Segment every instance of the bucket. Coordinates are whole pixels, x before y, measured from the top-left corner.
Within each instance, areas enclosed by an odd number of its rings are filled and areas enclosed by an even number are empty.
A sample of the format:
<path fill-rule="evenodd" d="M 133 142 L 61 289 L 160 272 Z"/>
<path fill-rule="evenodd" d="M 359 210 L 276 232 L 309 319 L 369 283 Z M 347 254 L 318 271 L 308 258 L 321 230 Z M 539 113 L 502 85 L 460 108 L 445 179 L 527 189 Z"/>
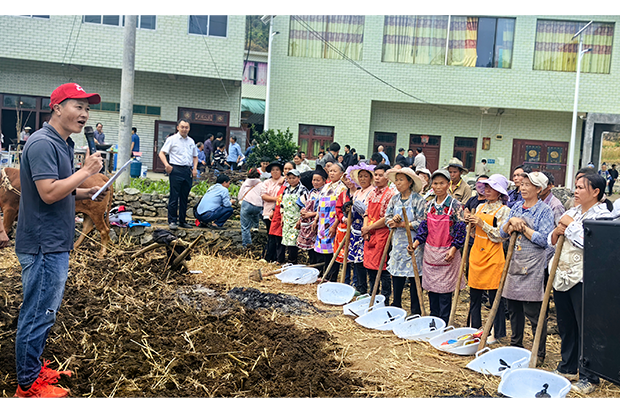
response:
<path fill-rule="evenodd" d="M 498 392 L 505 396 L 513 398 L 563 398 L 567 395 L 571 388 L 571 384 L 569 380 L 563 377 L 544 370 L 528 368 L 523 368 L 514 370 L 508 370 L 502 375 L 502 379 L 498 387 Z"/>
<path fill-rule="evenodd" d="M 138 161 L 132 161 L 130 165 L 130 177 L 133 178 L 137 178 L 139 177 L 141 173 L 142 163 Z"/>
<path fill-rule="evenodd" d="M 304 266 L 290 266 L 285 269 L 281 272 L 276 275 L 276 278 L 281 280 L 283 283 L 296 284 L 307 284 L 316 282 L 317 278 L 318 278 L 319 270 L 315 268 Z"/>
<path fill-rule="evenodd" d="M 355 288 L 349 285 L 343 283 L 329 282 L 321 283 L 317 288 L 317 296 L 320 301 L 326 304 L 335 305 L 342 305 L 346 304 L 352 300 L 355 294 Z"/>
<path fill-rule="evenodd" d="M 514 370 L 520 368 L 527 368 L 529 364 L 531 356 L 531 352 L 527 349 L 516 347 L 502 347 L 491 350 L 487 347 L 475 353 L 477 357 L 469 363 L 466 367 L 470 369 L 486 375 L 489 374 L 496 376 L 500 376 L 509 369 Z"/>
<path fill-rule="evenodd" d="M 406 316 L 406 310 L 397 307 L 387 306 L 389 307 L 385 307 L 374 308 L 355 320 L 357 323 L 367 328 L 379 330 L 391 330 L 398 325 L 403 322 Z"/>
<path fill-rule="evenodd" d="M 371 297 L 367 294 L 359 296 L 356 301 L 346 304 L 343 308 L 343 314 L 358 317 L 364 314 L 369 311 L 369 305 Z M 376 295 L 372 308 L 377 308 L 385 306 L 385 296 L 381 295 Z"/>
<path fill-rule="evenodd" d="M 394 328 L 394 332 L 399 338 L 411 340 L 428 341 L 432 338 L 444 332 L 446 322 L 439 317 L 429 316 L 421 317 L 418 315 L 414 315 L 405 319 L 403 323 Z"/>
<path fill-rule="evenodd" d="M 438 350 L 460 355 L 473 355 L 477 350 L 480 340 L 478 339 L 473 339 L 455 343 L 458 346 L 444 345 L 442 344 L 450 340 L 456 340 L 460 337 L 465 335 L 477 333 L 479 329 L 467 327 L 454 329 L 453 325 L 445 328 L 443 333 L 431 339 L 429 343 Z"/>
<path fill-rule="evenodd" d="M 146 178 L 147 176 L 148 167 L 146 165 L 142 165 L 141 167 L 141 171 L 140 175 L 142 178 Z"/>

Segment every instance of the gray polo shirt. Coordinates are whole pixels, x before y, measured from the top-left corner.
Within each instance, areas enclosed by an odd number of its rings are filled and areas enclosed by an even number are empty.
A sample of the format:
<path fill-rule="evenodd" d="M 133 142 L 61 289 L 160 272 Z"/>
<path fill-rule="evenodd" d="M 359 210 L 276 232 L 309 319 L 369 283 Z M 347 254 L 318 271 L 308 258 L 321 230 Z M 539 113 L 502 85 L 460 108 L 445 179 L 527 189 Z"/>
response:
<path fill-rule="evenodd" d="M 21 195 L 15 245 L 15 253 L 37 254 L 40 250 L 44 253 L 68 252 L 72 250 L 75 230 L 75 195 L 70 195 L 61 200 L 49 205 L 44 202 L 39 195 L 35 181 L 45 179 L 62 180 L 73 174 L 74 143 L 69 137 L 66 142 L 51 125 L 44 123 L 43 127 L 30 137 L 24 147 L 22 155 L 20 169 Z"/>

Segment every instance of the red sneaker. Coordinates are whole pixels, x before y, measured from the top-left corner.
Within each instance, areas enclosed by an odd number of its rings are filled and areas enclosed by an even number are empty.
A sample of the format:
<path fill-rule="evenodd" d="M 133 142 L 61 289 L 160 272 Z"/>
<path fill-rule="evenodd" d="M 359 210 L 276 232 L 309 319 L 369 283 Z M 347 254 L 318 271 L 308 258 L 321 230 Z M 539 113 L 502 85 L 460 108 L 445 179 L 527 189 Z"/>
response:
<path fill-rule="evenodd" d="M 51 362 L 48 360 L 43 360 L 43 365 L 40 372 L 39 377 L 49 384 L 53 384 L 57 383 L 61 375 L 63 374 L 69 377 L 72 375 L 73 371 L 57 371 L 50 368 L 48 366 Z"/>
<path fill-rule="evenodd" d="M 32 386 L 26 391 L 22 390 L 18 384 L 17 390 L 14 397 L 21 398 L 63 398 L 69 396 L 69 390 L 59 387 L 54 386 L 45 381 L 40 377 L 32 384 Z"/>

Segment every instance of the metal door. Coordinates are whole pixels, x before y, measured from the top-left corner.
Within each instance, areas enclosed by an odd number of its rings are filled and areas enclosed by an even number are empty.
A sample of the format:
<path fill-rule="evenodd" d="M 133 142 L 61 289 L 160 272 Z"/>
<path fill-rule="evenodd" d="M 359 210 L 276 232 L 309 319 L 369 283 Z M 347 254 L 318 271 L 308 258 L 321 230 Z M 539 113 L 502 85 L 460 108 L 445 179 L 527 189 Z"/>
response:
<path fill-rule="evenodd" d="M 154 148 L 153 159 L 153 172 L 163 173 L 165 169 L 163 162 L 160 160 L 159 155 L 167 136 L 172 133 L 172 134 L 176 133 L 176 122 L 167 121 L 163 121 L 157 120 L 155 123 L 155 132 L 153 148 Z"/>

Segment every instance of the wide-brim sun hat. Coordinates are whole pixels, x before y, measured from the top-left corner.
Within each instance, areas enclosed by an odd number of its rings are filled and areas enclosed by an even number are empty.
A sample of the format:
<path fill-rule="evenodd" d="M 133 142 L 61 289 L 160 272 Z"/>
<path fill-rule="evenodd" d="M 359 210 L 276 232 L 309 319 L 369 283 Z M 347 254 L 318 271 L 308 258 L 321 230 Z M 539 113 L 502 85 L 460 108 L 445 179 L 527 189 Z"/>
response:
<path fill-rule="evenodd" d="M 352 166 L 350 172 L 350 179 L 356 183 L 356 184 L 361 186 L 359 180 L 359 174 L 361 171 L 365 171 L 369 173 L 371 176 L 371 186 L 372 184 L 372 179 L 374 179 L 374 172 L 375 166 L 373 165 L 369 165 L 364 163 L 360 163 L 360 164 Z"/>
<path fill-rule="evenodd" d="M 454 157 L 449 160 L 447 167 L 443 168 L 443 169 L 448 170 L 449 167 L 455 167 L 459 168 L 462 172 L 462 173 L 467 174 L 469 171 L 464 166 L 462 161 L 455 157 Z"/>
<path fill-rule="evenodd" d="M 275 162 L 271 162 L 265 169 L 267 173 L 271 173 L 272 168 L 275 166 L 279 167 L 280 171 L 283 172 L 284 165 L 280 162 L 274 161 Z"/>
<path fill-rule="evenodd" d="M 424 173 L 425 174 L 429 177 L 429 179 L 431 178 L 432 174 L 429 169 L 423 168 L 416 168 L 416 174 Z"/>
<path fill-rule="evenodd" d="M 548 178 L 541 172 L 532 172 L 528 173 L 524 173 L 533 185 L 541 188 L 544 189 L 548 186 Z"/>
<path fill-rule="evenodd" d="M 420 177 L 416 175 L 412 168 L 405 167 L 407 168 L 395 169 L 391 169 L 386 172 L 387 177 L 391 182 L 395 183 L 396 178 L 397 174 L 403 174 L 410 178 L 413 182 L 411 189 L 415 192 L 419 193 L 422 189 L 424 185 L 423 181 Z"/>
<path fill-rule="evenodd" d="M 484 185 L 487 184 L 493 189 L 499 192 L 500 194 L 508 196 L 507 188 L 510 184 L 510 182 L 507 178 L 500 174 L 493 174 L 487 179 L 480 180 L 476 184 L 476 188 L 478 192 L 481 192 L 479 185 L 484 189 Z"/>

